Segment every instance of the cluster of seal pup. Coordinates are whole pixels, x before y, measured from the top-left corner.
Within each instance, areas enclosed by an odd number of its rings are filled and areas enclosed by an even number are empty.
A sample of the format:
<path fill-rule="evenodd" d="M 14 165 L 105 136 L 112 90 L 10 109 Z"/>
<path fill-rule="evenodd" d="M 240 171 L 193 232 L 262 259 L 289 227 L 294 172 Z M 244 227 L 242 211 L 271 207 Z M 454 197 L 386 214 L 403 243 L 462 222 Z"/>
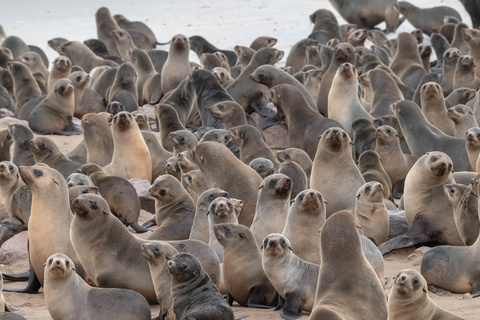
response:
<path fill-rule="evenodd" d="M 308 17 L 314 25 L 311 34 L 293 45 L 282 68 L 275 66 L 286 54 L 274 47 L 278 39 L 266 36 L 255 39 L 249 46 L 236 45 L 233 51 L 219 49 L 200 36 L 173 35 L 167 51 L 155 49 L 159 43 L 151 29 L 140 21 L 131 21 L 102 7 L 96 13 L 97 38 L 81 42 L 57 37 L 47 43 L 60 54 L 50 67 L 43 50 L 0 32 L 0 108 L 29 124 L 13 124 L 0 133 L 0 187 L 8 214 L 0 223 L 0 245 L 19 232 L 28 229 L 29 272 L 0 276 L 0 290 L 34 294 L 43 286 L 46 306 L 53 319 L 151 319 L 150 303 L 161 306 L 157 319 L 234 319 L 232 304 L 254 308 L 275 308 L 283 319 L 292 320 L 310 312 L 310 319 L 462 319 L 436 306 L 427 293 L 429 289 L 438 294 L 465 293 L 480 297 L 480 223 L 479 219 L 480 167 L 480 30 L 470 29 L 450 7 L 420 8 L 406 2 L 371 0 L 353 1 L 330 0 L 348 24 L 340 25 L 332 12 L 321 8 Z M 424 254 L 420 272 L 410 269 L 399 271 L 386 298 L 383 254 L 396 249 L 424 245 L 437 246 Z M 83 140 L 66 155 L 47 134 L 83 134 Z M 395 31 L 405 18 L 417 29 L 389 40 L 385 34 Z M 25 319 L 11 310 L 0 293 L 0 319 Z M 480 14 L 473 1 L 462 1 L 479 28 Z M 274 132 L 286 134 L 286 146 L 272 148 Z M 7 281 L 29 281 L 25 289 L 3 287 L 3 278 Z M 150 213 L 149 221 L 139 224 L 141 209 Z M 201 65 L 190 62 L 190 49 L 199 57 Z M 149 186 L 147 194 L 138 189 L 139 181 Z M 374 27 L 385 20 L 386 32 Z M 374 44 L 369 48 L 364 46 L 367 39 Z"/>

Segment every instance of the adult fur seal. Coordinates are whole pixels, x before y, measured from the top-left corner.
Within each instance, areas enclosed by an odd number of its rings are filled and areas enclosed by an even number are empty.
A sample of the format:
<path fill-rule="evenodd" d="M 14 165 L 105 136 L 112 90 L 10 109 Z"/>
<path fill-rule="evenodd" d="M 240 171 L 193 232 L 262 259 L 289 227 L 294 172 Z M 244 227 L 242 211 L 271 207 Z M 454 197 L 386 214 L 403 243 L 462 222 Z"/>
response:
<path fill-rule="evenodd" d="M 356 57 L 354 47 L 347 43 L 341 43 L 335 48 L 331 62 L 326 72 L 322 78 L 319 89 L 317 101 L 317 105 L 319 112 L 323 114 L 324 116 L 328 116 L 328 95 L 335 75 L 339 66 L 347 62 L 353 65 L 357 64 L 356 63 Z"/>
<path fill-rule="evenodd" d="M 114 116 L 112 129 L 114 144 L 113 154 L 111 163 L 105 167 L 105 171 L 113 175 L 119 176 L 126 179 L 137 178 L 143 179 L 151 181 L 152 177 L 152 163 L 150 153 L 136 122 L 130 113 L 123 111 Z"/>
<path fill-rule="evenodd" d="M 15 107 L 15 114 L 18 115 L 23 106 L 29 101 L 41 97 L 42 94 L 40 89 L 31 72 L 26 65 L 20 62 L 11 61 L 6 64 L 13 80 L 13 84 L 14 98 L 16 102 Z"/>
<path fill-rule="evenodd" d="M 358 167 L 360 171 L 366 182 L 376 181 L 381 183 L 383 187 L 383 195 L 385 199 L 392 199 L 392 183 L 388 175 L 383 166 L 383 161 L 379 155 L 375 151 L 371 150 L 366 150 L 368 151 L 363 152 L 358 159 Z"/>
<path fill-rule="evenodd" d="M 387 32 L 395 32 L 399 24 L 399 14 L 397 9 L 398 7 L 397 1 L 393 0 L 384 1 L 376 0 L 364 0 L 357 2 L 353 2 L 346 0 L 330 0 L 330 2 L 333 6 L 347 22 L 354 24 L 359 28 L 374 29 L 376 25 L 384 21 L 386 22 Z"/>
<path fill-rule="evenodd" d="M 421 79 L 426 73 L 421 60 L 418 50 L 417 40 L 410 33 L 402 32 L 397 36 L 397 52 L 390 66 L 391 70 L 397 75 L 404 84 L 412 88 L 416 88 Z"/>
<path fill-rule="evenodd" d="M 290 196 L 292 189 L 292 180 L 287 176 L 280 173 L 276 173 L 265 178 L 258 189 L 258 197 L 254 219 L 250 228 L 259 247 L 261 247 L 264 238 L 269 234 L 282 232 L 285 227 L 290 203 Z"/>
<path fill-rule="evenodd" d="M 337 19 L 331 11 L 326 9 L 319 9 L 309 16 L 310 22 L 314 24 L 312 31 L 309 37 L 318 41 L 323 44 L 325 44 L 331 39 L 341 39 L 341 35 L 340 30 Z"/>
<path fill-rule="evenodd" d="M 336 121 L 325 118 L 320 114 L 309 107 L 307 102 L 299 90 L 291 85 L 285 84 L 281 84 L 273 87 L 267 94 L 269 98 L 279 110 L 277 116 L 282 113 L 288 128 L 289 142 L 289 147 L 293 147 L 305 150 L 312 160 L 315 154 L 320 135 L 329 128 L 341 126 Z"/>
<path fill-rule="evenodd" d="M 452 16 L 456 18 L 460 21 L 462 21 L 460 14 L 452 8 L 445 6 L 439 6 L 431 8 L 420 8 L 406 1 L 399 1 L 398 4 L 397 9 L 415 28 L 419 29 L 424 33 L 430 36 L 433 33 L 439 33 L 441 28 L 444 24 L 444 16 Z"/>
<path fill-rule="evenodd" d="M 89 177 L 95 186 L 98 187 L 100 195 L 108 202 L 110 210 L 114 215 L 118 217 L 121 222 L 127 226 L 131 226 L 136 232 L 145 232 L 149 230 L 143 228 L 138 225 L 138 219 L 140 212 L 140 202 L 136 190 L 128 181 L 123 178 L 107 174 L 100 166 L 92 163 L 89 163 L 82 166 L 79 170 L 81 173 Z"/>
<path fill-rule="evenodd" d="M 49 93 L 45 99 L 32 110 L 28 119 L 30 128 L 40 134 L 55 134 L 64 135 L 81 134 L 81 130 L 74 125 L 72 121 L 75 106 L 74 95 L 74 88 L 70 79 L 60 79 L 55 84 L 54 90 Z"/>
<path fill-rule="evenodd" d="M 419 273 L 412 269 L 404 269 L 397 273 L 394 284 L 390 292 L 387 306 L 388 312 L 388 320 L 406 320 L 414 318 L 417 319 L 434 319 L 457 320 L 462 319 L 438 307 L 431 299 L 428 294 L 428 289 L 426 279 Z"/>
<path fill-rule="evenodd" d="M 170 43 L 170 47 L 168 57 L 162 70 L 161 77 L 161 87 L 164 94 L 177 87 L 180 82 L 187 77 L 190 72 L 189 58 L 190 44 L 185 35 L 178 34 L 173 37 Z"/>
<path fill-rule="evenodd" d="M 289 210 L 286 224 L 282 234 L 288 239 L 291 239 L 290 246 L 294 253 L 303 260 L 317 264 L 321 264 L 321 258 L 318 246 L 320 242 L 320 235 L 319 231 L 322 227 L 326 219 L 326 210 L 325 205 L 327 202 L 318 191 L 311 189 L 307 189 L 298 194 Z"/>
<path fill-rule="evenodd" d="M 60 53 L 68 57 L 73 65 L 77 65 L 81 67 L 85 72 L 90 73 L 95 67 L 104 66 L 116 67 L 119 65 L 117 63 L 111 60 L 107 60 L 99 57 L 94 54 L 87 46 L 80 42 L 74 41 L 69 41 L 62 44 L 59 48 Z"/>
<path fill-rule="evenodd" d="M 109 89 L 108 97 L 107 99 L 109 102 L 118 101 L 124 106 L 126 111 L 131 112 L 138 110 L 138 94 L 136 84 L 137 79 L 137 75 L 133 66 L 130 62 L 125 62 L 127 63 L 122 64 L 116 73 L 114 81 L 112 85 Z"/>
<path fill-rule="evenodd" d="M 446 109 L 442 90 L 441 86 L 437 83 L 433 82 L 428 82 L 421 87 L 421 106 L 426 119 L 434 126 L 439 129 L 447 135 L 454 136 L 455 126 L 453 122 L 449 118 L 448 113 Z"/>
<path fill-rule="evenodd" d="M 235 157 L 227 147 L 215 142 L 201 142 L 196 148 L 191 151 L 191 158 L 197 164 L 204 175 L 208 188 L 216 187 L 228 192 L 230 196 L 244 201 L 244 206 L 242 211 L 238 218 L 240 224 L 250 226 L 253 220 L 257 198 L 257 191 L 262 181 L 261 177 L 251 168 Z"/>
<path fill-rule="evenodd" d="M 231 128 L 229 131 L 232 137 L 234 143 L 240 147 L 240 158 L 244 163 L 249 164 L 253 160 L 260 157 L 266 158 L 278 165 L 278 162 L 272 151 L 268 146 L 263 140 L 260 131 L 256 128 L 252 126 L 248 125 L 242 125 Z"/>
<path fill-rule="evenodd" d="M 312 310 L 315 300 L 316 285 L 318 278 L 319 266 L 301 259 L 293 251 L 290 242 L 284 235 L 278 234 L 269 234 L 262 242 L 262 265 L 267 276 L 278 293 L 285 301 L 280 313 L 283 319 L 295 319 L 302 316 L 302 310 L 309 312 Z"/>
<path fill-rule="evenodd" d="M 149 189 L 149 194 L 155 198 L 155 222 L 158 227 L 149 237 L 150 240 L 179 240 L 188 239 L 191 232 L 195 214 L 195 204 L 190 196 L 183 187 L 180 182 L 171 175 L 166 174 L 158 177 Z"/>
<path fill-rule="evenodd" d="M 100 7 L 97 11 L 95 15 L 96 21 L 97 37 L 100 41 L 104 42 L 107 48 L 110 55 L 115 56 L 121 56 L 119 53 L 114 40 L 111 34 L 111 32 L 120 28 L 111 15 L 109 9 L 105 7 Z"/>
<path fill-rule="evenodd" d="M 393 114 L 389 108 L 390 104 L 405 99 L 401 91 L 398 87 L 395 82 L 389 74 L 383 70 L 379 69 L 373 69 L 368 72 L 368 76 L 373 93 L 372 109 L 369 114 L 375 118 L 376 118 Z"/>
<path fill-rule="evenodd" d="M 175 254 L 167 264 L 169 273 L 172 275 L 172 287 L 173 309 L 177 319 L 205 319 L 234 320 L 233 312 L 211 281 L 199 262 L 194 256 L 187 253 Z"/>
<path fill-rule="evenodd" d="M 17 219 L 27 226 L 30 214 L 31 206 L 31 192 L 26 188 L 24 183 L 20 177 L 18 168 L 15 164 L 8 161 L 2 161 L 0 164 L 0 186 L 1 192 L 5 200 L 5 207 L 9 216 Z"/>
<path fill-rule="evenodd" d="M 353 210 L 355 206 L 355 197 L 358 190 L 365 182 L 359 170 L 356 166 L 352 158 L 351 141 L 347 134 L 343 129 L 334 127 L 326 130 L 322 135 L 317 148 L 317 152 L 313 163 L 311 180 L 310 181 L 310 188 L 317 190 L 330 202 L 327 208 L 327 217 L 340 210 Z M 330 187 L 341 177 L 342 188 L 340 189 Z"/>
<path fill-rule="evenodd" d="M 382 284 L 362 252 L 360 238 L 354 216 L 348 212 L 342 211 L 331 216 L 324 224 L 321 235 L 321 252 L 322 258 L 316 291 L 315 303 L 309 319 L 315 320 L 326 319 L 387 319 L 387 303 Z M 366 290 L 368 294 L 361 300 L 356 299 L 357 295 Z M 339 306 L 338 300 L 348 299 L 349 303 Z M 351 290 L 343 290 L 347 285 Z"/>
<path fill-rule="evenodd" d="M 100 166 L 105 166 L 111 162 L 113 153 L 114 145 L 112 133 L 108 122 L 100 115 L 94 113 L 90 113 L 82 116 L 82 128 L 84 132 L 84 139 L 87 152 L 87 163 L 92 163 L 97 164 Z"/>
<path fill-rule="evenodd" d="M 469 162 L 464 140 L 448 136 L 429 123 L 425 118 L 420 108 L 413 102 L 404 100 L 393 104 L 391 108 L 399 123 L 402 132 L 413 155 L 419 157 L 423 156 L 426 152 L 434 151 L 440 151 L 444 152 L 453 160 L 454 170 L 459 171 L 468 171 L 472 170 Z"/>
<path fill-rule="evenodd" d="M 405 186 L 403 198 L 406 217 L 410 228 L 407 234 L 390 240 L 380 246 L 380 250 L 385 253 L 395 249 L 411 246 L 417 244 L 433 241 L 437 241 L 441 243 L 455 245 L 464 245 L 457 230 L 452 212 L 452 206 L 443 190 L 444 185 L 454 183 L 452 172 L 453 168 L 452 161 L 444 152 L 433 151 L 422 156 L 409 171 L 405 180 Z"/>
<path fill-rule="evenodd" d="M 35 160 L 32 152 L 30 148 L 30 142 L 34 137 L 32 131 L 27 127 L 21 124 L 13 124 L 8 126 L 9 134 L 11 135 L 14 142 L 13 145 L 13 151 L 12 162 L 19 166 L 27 166 L 35 164 Z"/>
<path fill-rule="evenodd" d="M 230 306 L 235 299 L 242 306 L 253 307 L 270 306 L 275 298 L 276 293 L 274 288 L 268 279 L 262 267 L 262 257 L 258 246 L 252 233 L 247 227 L 237 224 L 219 224 L 214 226 L 214 232 L 216 237 L 224 248 L 224 259 L 222 267 L 226 290 L 227 290 L 227 299 Z M 248 269 L 248 273 L 243 272 Z"/>
<path fill-rule="evenodd" d="M 80 163 L 73 161 L 69 160 L 60 150 L 53 140 L 46 137 L 38 137 L 30 141 L 30 146 L 33 152 L 36 163 L 44 163 L 60 172 L 65 179 L 72 173 L 80 167 Z"/>
<path fill-rule="evenodd" d="M 44 287 L 45 299 L 48 310 L 53 319 L 68 319 L 73 317 L 77 319 L 98 318 L 100 319 L 113 318 L 121 320 L 145 319 L 151 319 L 150 306 L 143 296 L 134 291 L 125 289 L 103 288 L 93 288 L 83 281 L 75 272 L 76 268 L 74 262 L 67 256 L 57 252 L 46 259 L 44 270 L 44 276 L 45 282 Z"/>

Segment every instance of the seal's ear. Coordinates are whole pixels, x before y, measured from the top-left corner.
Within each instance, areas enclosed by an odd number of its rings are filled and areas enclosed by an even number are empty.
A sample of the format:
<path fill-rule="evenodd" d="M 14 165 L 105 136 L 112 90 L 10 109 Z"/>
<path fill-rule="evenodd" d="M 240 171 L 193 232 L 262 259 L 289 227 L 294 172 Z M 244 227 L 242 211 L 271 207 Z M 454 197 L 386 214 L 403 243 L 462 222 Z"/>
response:
<path fill-rule="evenodd" d="M 259 190 L 263 188 L 265 186 L 261 185 L 260 185 L 258 189 Z"/>
<path fill-rule="evenodd" d="M 107 209 L 104 209 L 101 211 L 105 214 L 103 215 L 108 215 L 109 213 Z"/>
<path fill-rule="evenodd" d="M 293 251 L 292 249 L 289 245 L 288 249 L 289 247 L 290 251 L 294 252 Z"/>
<path fill-rule="evenodd" d="M 361 195 L 359 192 L 356 196 L 357 200 Z"/>
<path fill-rule="evenodd" d="M 52 178 L 51 181 L 52 179 L 52 183 L 53 181 L 56 185 L 60 185 L 59 184 L 57 180 Z"/>
<path fill-rule="evenodd" d="M 48 264 L 46 263 L 44 263 L 43 266 L 44 267 Z M 3 277 L 3 276 L 2 275 L 2 277 Z"/>
<path fill-rule="evenodd" d="M 427 293 L 427 290 L 424 286 L 422 289 L 423 292 Z"/>
<path fill-rule="evenodd" d="M 243 233 L 239 233 L 239 235 L 241 238 L 245 238 L 245 234 Z"/>
<path fill-rule="evenodd" d="M 351 140 L 349 144 L 351 145 L 355 145 L 354 144 Z"/>

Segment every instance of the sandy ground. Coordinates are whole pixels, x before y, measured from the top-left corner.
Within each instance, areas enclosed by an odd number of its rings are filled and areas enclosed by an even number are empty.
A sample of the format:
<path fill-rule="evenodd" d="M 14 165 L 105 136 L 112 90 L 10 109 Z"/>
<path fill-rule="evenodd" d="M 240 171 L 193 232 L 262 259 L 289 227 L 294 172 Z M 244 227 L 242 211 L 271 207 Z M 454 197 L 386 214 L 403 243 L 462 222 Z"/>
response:
<path fill-rule="evenodd" d="M 5 243 L 0 250 L 0 271 L 6 273 L 16 273 L 25 271 L 28 267 L 28 260 L 26 254 L 26 231 Z M 32 295 L 11 293 L 4 293 L 8 305 L 18 310 L 17 312 L 30 320 L 38 320 L 51 319 L 45 304 L 43 293 L 40 293 Z M 478 320 L 480 316 L 480 298 L 474 299 L 468 297 L 462 294 L 453 294 L 450 296 L 442 297 L 429 292 L 430 297 L 434 300 L 437 305 L 467 320 Z M 414 252 L 414 248 L 399 250 L 384 256 L 385 266 L 385 277 L 390 279 L 386 286 L 386 293 L 387 295 L 393 283 L 393 278 L 401 269 L 412 268 L 418 271 L 420 270 L 421 259 L 423 250 L 419 249 L 416 253 L 410 256 Z M 246 315 L 250 319 L 281 319 L 279 313 L 272 310 L 253 309 L 234 306 L 233 310 L 236 316 Z M 63 152 L 67 152 L 74 148 L 82 139 L 82 136 L 73 136 L 69 137 L 57 136 L 48 136 L 54 140 Z M 10 256 L 5 255 L 5 251 L 1 250 L 12 246 L 15 245 L 15 251 L 19 251 L 23 252 L 23 257 L 19 259 L 14 259 Z M 24 287 L 27 283 L 10 283 L 5 281 L 4 285 L 14 287 Z M 157 306 L 151 306 L 152 316 L 157 316 L 159 310 Z M 141 218 L 146 221 L 149 217 L 148 213 L 143 212 Z M 308 319 L 308 315 L 304 315 L 301 319 Z M 0 198 L 0 203 L 4 200 Z"/>

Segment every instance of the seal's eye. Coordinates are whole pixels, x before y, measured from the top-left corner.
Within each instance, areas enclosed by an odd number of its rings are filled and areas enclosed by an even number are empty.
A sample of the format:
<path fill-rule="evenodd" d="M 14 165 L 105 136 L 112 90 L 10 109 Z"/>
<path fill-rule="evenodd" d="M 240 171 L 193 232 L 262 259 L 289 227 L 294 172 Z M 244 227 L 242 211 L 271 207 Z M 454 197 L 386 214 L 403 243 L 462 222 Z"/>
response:
<path fill-rule="evenodd" d="M 222 105 L 218 105 L 218 109 L 220 110 L 224 110 L 224 106 Z"/>
<path fill-rule="evenodd" d="M 344 131 L 342 134 L 343 139 L 344 138 L 346 138 L 346 133 Z"/>
<path fill-rule="evenodd" d="M 9 165 L 9 170 L 12 171 L 13 171 L 14 167 L 11 165 Z"/>
<path fill-rule="evenodd" d="M 212 201 L 215 199 L 215 195 L 213 194 L 212 193 L 209 197 L 209 200 Z"/>
<path fill-rule="evenodd" d="M 371 186 L 367 186 L 365 189 L 366 192 L 370 192 L 371 190 Z"/>
<path fill-rule="evenodd" d="M 431 158 L 431 162 L 434 162 L 438 160 L 439 159 L 435 156 L 432 156 Z"/>
<path fill-rule="evenodd" d="M 43 174 L 43 172 L 37 169 L 35 169 L 34 168 L 33 173 L 36 177 L 41 177 Z"/>
<path fill-rule="evenodd" d="M 299 196 L 299 200 L 302 201 L 304 198 L 304 194 L 302 194 Z"/>
<path fill-rule="evenodd" d="M 183 137 L 180 138 L 180 143 L 183 143 L 181 144 L 185 143 L 185 138 Z"/>
<path fill-rule="evenodd" d="M 392 132 L 390 131 L 392 130 L 388 129 L 385 131 L 389 134 Z"/>
<path fill-rule="evenodd" d="M 64 91 L 65 89 L 64 85 L 63 87 L 62 85 L 59 89 L 59 91 Z"/>
<path fill-rule="evenodd" d="M 66 267 L 69 268 L 70 264 L 70 263 L 67 259 L 65 262 Z"/>
<path fill-rule="evenodd" d="M 165 189 L 161 189 L 160 191 L 160 195 L 163 196 L 167 195 L 166 194 L 166 190 Z"/>
<path fill-rule="evenodd" d="M 461 107 L 457 107 L 456 110 L 458 112 L 462 114 L 464 114 L 464 112 L 462 108 Z"/>
<path fill-rule="evenodd" d="M 180 269 L 182 270 L 186 270 L 187 266 L 186 264 L 181 264 Z"/>
<path fill-rule="evenodd" d="M 269 184 L 269 185 L 271 188 L 275 187 L 276 183 L 277 183 L 277 179 L 272 179 Z"/>
<path fill-rule="evenodd" d="M 476 35 L 478 33 L 476 31 L 472 31 L 471 33 L 472 35 Z"/>
<path fill-rule="evenodd" d="M 190 176 L 188 176 L 188 181 L 191 182 L 192 182 L 192 177 Z"/>
<path fill-rule="evenodd" d="M 53 259 L 49 259 L 48 265 L 50 266 L 53 262 Z"/>
<path fill-rule="evenodd" d="M 419 282 L 417 278 L 414 278 L 413 280 L 413 284 L 418 284 Z"/>
<path fill-rule="evenodd" d="M 81 81 L 81 76 L 78 76 L 76 79 L 77 82 Z"/>
<path fill-rule="evenodd" d="M 96 202 L 91 201 L 90 204 L 90 208 L 94 210 L 98 209 Z"/>

